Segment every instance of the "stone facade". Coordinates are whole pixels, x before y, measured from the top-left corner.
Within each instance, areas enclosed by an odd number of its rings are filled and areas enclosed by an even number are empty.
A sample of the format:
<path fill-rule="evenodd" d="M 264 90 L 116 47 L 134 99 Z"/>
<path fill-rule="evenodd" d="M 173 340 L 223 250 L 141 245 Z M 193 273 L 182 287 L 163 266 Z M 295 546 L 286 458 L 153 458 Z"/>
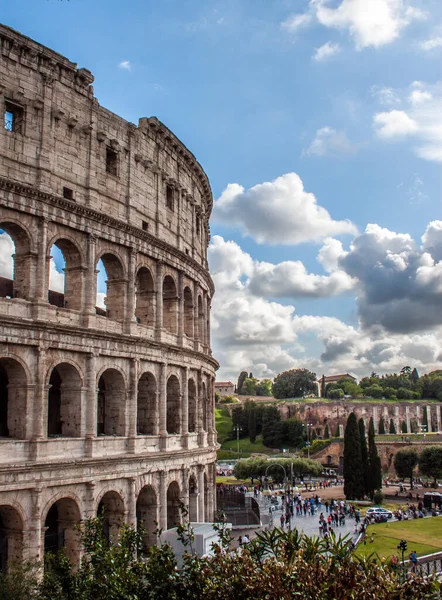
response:
<path fill-rule="evenodd" d="M 92 73 L 7 27 L 0 26 L 0 93 L 5 124 L 0 131 L 0 227 L 10 235 L 15 245 L 13 281 L 2 280 L 0 287 L 0 567 L 17 557 L 42 557 L 44 550 L 64 546 L 75 563 L 81 556 L 74 523 L 103 510 L 106 530 L 111 536 L 121 522 L 145 522 L 147 544 L 155 543 L 154 522 L 168 529 L 180 520 L 179 501 L 188 505 L 191 521 L 211 521 L 215 510 L 216 433 L 214 423 L 214 383 L 217 364 L 210 351 L 210 306 L 214 288 L 206 266 L 212 196 L 208 179 L 195 157 L 157 118 L 141 118 L 137 127 L 100 106 L 93 93 Z M 66 261 L 64 294 L 49 290 L 50 249 L 55 244 Z M 97 264 L 100 258 L 107 274 L 106 311 L 96 307 Z"/>

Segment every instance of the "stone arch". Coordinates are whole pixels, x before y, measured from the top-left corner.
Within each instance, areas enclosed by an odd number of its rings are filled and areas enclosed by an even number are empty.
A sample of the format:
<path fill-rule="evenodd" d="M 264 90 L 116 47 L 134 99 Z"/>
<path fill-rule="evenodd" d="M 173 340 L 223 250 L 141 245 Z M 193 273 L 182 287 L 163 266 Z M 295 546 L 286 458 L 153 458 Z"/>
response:
<path fill-rule="evenodd" d="M 192 338 L 194 337 L 194 312 L 193 295 L 190 287 L 186 286 L 183 293 L 184 297 L 183 299 L 184 319 L 184 332 L 187 337 Z"/>
<path fill-rule="evenodd" d="M 167 491 L 167 529 L 170 529 L 179 525 L 181 521 L 180 504 L 180 489 L 179 485 L 176 481 L 172 481 L 169 485 Z"/>
<path fill-rule="evenodd" d="M 207 432 L 208 430 L 208 422 L 207 397 L 206 384 L 204 381 L 202 384 L 201 393 L 202 415 L 202 427 L 203 431 Z"/>
<path fill-rule="evenodd" d="M 170 375 L 167 381 L 166 391 L 167 399 L 166 404 L 167 408 L 166 415 L 166 429 L 169 434 L 181 434 L 181 394 L 179 381 L 176 375 Z"/>
<path fill-rule="evenodd" d="M 194 475 L 190 475 L 189 480 L 189 522 L 198 522 L 198 489 L 197 480 Z"/>
<path fill-rule="evenodd" d="M 122 260 L 113 252 L 104 252 L 98 256 L 97 263 L 101 260 L 107 276 L 106 283 L 106 295 L 105 299 L 106 311 L 106 316 L 110 319 L 118 321 L 122 321 L 125 317 L 126 299 L 126 282 L 124 269 Z"/>
<path fill-rule="evenodd" d="M 101 374 L 98 379 L 97 406 L 97 435 L 120 436 L 125 436 L 125 421 L 126 389 L 125 380 L 121 372 L 115 368 L 106 368 Z"/>
<path fill-rule="evenodd" d="M 138 323 L 148 326 L 153 327 L 155 326 L 155 290 L 154 279 L 150 270 L 150 269 L 145 266 L 141 266 L 138 270 L 136 275 L 135 290 L 135 316 Z"/>
<path fill-rule="evenodd" d="M 153 545 L 157 542 L 157 536 L 156 532 L 158 519 L 158 505 L 156 492 L 151 485 L 145 485 L 141 490 L 138 496 L 136 504 L 136 508 L 137 528 L 143 527 L 144 531 L 143 538 L 143 543 L 146 548 Z"/>
<path fill-rule="evenodd" d="M 122 526 L 125 516 L 125 510 L 124 501 L 121 495 L 115 491 L 111 490 L 104 493 L 98 503 L 97 512 L 97 516 L 102 516 L 103 520 L 103 528 L 106 538 L 112 543 L 117 539 L 120 527 Z"/>
<path fill-rule="evenodd" d="M 56 306 L 67 308 L 74 310 L 81 310 L 82 306 L 82 297 L 84 277 L 83 260 L 82 253 L 76 242 L 65 236 L 55 236 L 48 246 L 50 249 L 55 245 L 61 253 L 65 262 L 64 273 L 64 289 L 62 292 L 58 290 L 52 290 L 48 281 L 48 302 Z"/>
<path fill-rule="evenodd" d="M 53 502 L 46 514 L 44 521 L 44 551 L 55 553 L 64 548 L 67 556 L 73 565 L 79 565 L 81 550 L 81 546 L 78 532 L 76 528 L 81 519 L 81 514 L 77 502 L 71 497 L 64 496 Z"/>
<path fill-rule="evenodd" d="M 15 507 L 8 504 L 4 504 L 0 506 L 0 573 L 5 572 L 12 563 L 21 561 L 23 557 L 23 526 L 24 522 L 20 513 Z"/>
<path fill-rule="evenodd" d="M 137 434 L 142 435 L 155 435 L 157 430 L 157 385 L 156 380 L 153 374 L 149 372 L 145 372 L 140 377 L 138 381 L 137 402 Z"/>
<path fill-rule="evenodd" d="M 197 339 L 202 343 L 204 343 L 204 313 L 202 296 L 198 294 L 197 305 Z"/>
<path fill-rule="evenodd" d="M 58 364 L 51 369 L 49 380 L 47 421 L 47 433 L 48 437 L 56 436 L 77 437 L 81 437 L 81 412 L 82 378 L 77 368 L 67 362 L 63 362 Z"/>
<path fill-rule="evenodd" d="M 8 357 L 0 358 L 0 437 L 5 437 L 22 439 L 26 438 L 27 391 L 28 378 L 24 367 L 15 359 Z"/>
<path fill-rule="evenodd" d="M 163 282 L 163 327 L 171 333 L 175 334 L 177 333 L 178 313 L 178 298 L 176 282 L 171 275 L 165 275 Z"/>
<path fill-rule="evenodd" d="M 193 378 L 188 379 L 188 432 L 193 433 L 197 431 L 197 417 L 198 413 L 197 402 L 197 391 L 195 382 Z"/>
<path fill-rule="evenodd" d="M 32 238 L 29 232 L 22 226 L 8 219 L 4 221 L 0 221 L 0 232 L 3 230 L 11 239 L 15 249 L 14 253 L 11 255 L 12 261 L 12 278 L 1 277 L 0 296 L 3 297 L 20 298 L 30 300 L 32 295 L 31 287 L 33 278 L 33 270 L 34 266 L 31 252 L 32 248 Z"/>

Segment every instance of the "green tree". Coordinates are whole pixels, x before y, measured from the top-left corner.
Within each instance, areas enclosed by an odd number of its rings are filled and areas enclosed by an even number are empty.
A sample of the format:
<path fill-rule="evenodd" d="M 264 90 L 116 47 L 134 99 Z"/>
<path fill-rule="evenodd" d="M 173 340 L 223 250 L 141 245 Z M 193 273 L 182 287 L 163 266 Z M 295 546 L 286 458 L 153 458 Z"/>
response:
<path fill-rule="evenodd" d="M 263 444 L 271 448 L 279 448 L 283 445 L 284 439 L 283 423 L 277 407 L 273 406 L 266 406 L 263 412 L 262 430 Z"/>
<path fill-rule="evenodd" d="M 437 479 L 442 479 L 442 446 L 428 446 L 422 450 L 419 459 L 419 468 L 422 474 L 427 477 L 433 479 L 434 487 L 437 487 Z"/>
<path fill-rule="evenodd" d="M 397 475 L 400 479 L 410 478 L 410 486 L 413 490 L 413 471 L 418 463 L 418 455 L 415 449 L 408 448 L 406 449 L 400 450 L 395 454 L 394 459 L 394 468 Z"/>
<path fill-rule="evenodd" d="M 272 380 L 268 379 L 262 379 L 256 386 L 256 395 L 259 396 L 272 396 L 272 390 L 273 384 Z"/>
<path fill-rule="evenodd" d="M 237 385 L 237 392 L 238 394 L 242 394 L 242 388 L 244 381 L 248 376 L 248 373 L 245 371 L 241 371 L 241 372 L 239 375 Z"/>
<path fill-rule="evenodd" d="M 393 419 L 390 419 L 389 429 L 389 433 L 392 434 L 396 434 L 396 428 Z"/>
<path fill-rule="evenodd" d="M 334 437 L 339 438 L 340 436 L 340 426 L 338 422 L 336 425 L 336 427 Z"/>
<path fill-rule="evenodd" d="M 244 438 L 248 436 L 248 416 L 245 411 L 243 406 L 237 406 L 232 411 L 232 438 L 236 439 L 237 435 L 236 427 L 240 427 L 239 436 L 240 438 Z"/>
<path fill-rule="evenodd" d="M 384 395 L 384 391 L 382 387 L 378 384 L 374 384 L 364 389 L 364 395 L 367 397 L 371 397 L 377 399 L 381 399 Z"/>
<path fill-rule="evenodd" d="M 427 406 L 424 406 L 422 422 L 422 427 L 424 432 L 428 432 L 428 417 Z"/>
<path fill-rule="evenodd" d="M 343 398 L 344 396 L 344 392 L 341 388 L 331 387 L 327 392 L 327 397 L 333 399 L 339 398 Z"/>
<path fill-rule="evenodd" d="M 326 387 L 325 376 L 324 373 L 321 379 L 321 391 L 320 393 L 322 398 L 326 397 Z"/>
<path fill-rule="evenodd" d="M 344 436 L 344 462 L 343 466 L 344 482 L 344 493 L 347 499 L 362 499 L 364 495 L 364 480 L 361 449 L 361 443 L 358 424 L 355 412 L 351 412 L 347 420 Z"/>
<path fill-rule="evenodd" d="M 397 399 L 411 399 L 412 397 L 412 391 L 404 387 L 401 387 L 397 390 L 396 395 Z"/>
<path fill-rule="evenodd" d="M 385 417 L 381 416 L 379 422 L 379 435 L 383 435 L 387 432 L 385 430 L 385 425 L 384 418 Z"/>
<path fill-rule="evenodd" d="M 255 443 L 256 439 L 257 432 L 256 425 L 256 411 L 255 407 L 251 407 L 251 408 L 248 412 L 248 428 L 249 438 L 251 443 Z"/>
<path fill-rule="evenodd" d="M 327 422 L 324 429 L 324 433 L 323 435 L 324 439 L 329 439 L 330 437 L 330 432 L 328 423 Z"/>
<path fill-rule="evenodd" d="M 241 390 L 241 395 L 248 395 L 255 396 L 256 394 L 256 388 L 258 383 L 259 383 L 257 379 L 255 378 L 250 378 L 248 377 L 244 379 Z"/>
<path fill-rule="evenodd" d="M 317 392 L 316 374 L 306 369 L 294 369 L 280 373 L 275 379 L 273 385 L 273 393 L 274 397 L 279 399 L 286 398 L 303 397 Z"/>
<path fill-rule="evenodd" d="M 396 397 L 397 390 L 393 387 L 385 387 L 384 390 L 384 394 L 385 398 L 390 399 L 395 399 Z"/>
<path fill-rule="evenodd" d="M 416 368 L 414 368 L 410 376 L 411 381 L 415 384 L 419 381 L 419 374 Z"/>
<path fill-rule="evenodd" d="M 408 433 L 407 423 L 404 419 L 401 424 L 401 433 L 405 434 Z"/>
<path fill-rule="evenodd" d="M 382 488 L 382 473 L 381 462 L 377 450 L 375 439 L 375 431 L 373 419 L 370 417 L 368 435 L 368 453 L 369 469 L 368 492 L 370 497 L 373 498 L 374 492 Z"/>
<path fill-rule="evenodd" d="M 304 431 L 304 423 L 295 417 L 291 417 L 284 421 L 283 425 L 284 433 L 285 440 L 288 445 L 294 447 L 299 447 L 303 443 L 305 434 Z"/>
<path fill-rule="evenodd" d="M 368 449 L 366 435 L 365 424 L 363 418 L 360 418 L 358 422 L 359 434 L 360 438 L 361 450 L 361 460 L 363 471 L 364 495 L 368 495 L 370 490 L 369 489 L 370 480 L 369 475 L 370 466 L 369 464 Z"/>

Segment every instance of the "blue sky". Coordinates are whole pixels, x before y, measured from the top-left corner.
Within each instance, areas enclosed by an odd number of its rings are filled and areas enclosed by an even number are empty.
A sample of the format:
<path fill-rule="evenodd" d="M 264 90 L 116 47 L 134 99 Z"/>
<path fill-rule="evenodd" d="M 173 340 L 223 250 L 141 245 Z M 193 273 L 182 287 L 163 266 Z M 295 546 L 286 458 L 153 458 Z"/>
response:
<path fill-rule="evenodd" d="M 136 124 L 139 117 L 156 115 L 192 150 L 208 173 L 216 199 L 209 256 L 217 293 L 213 308 L 213 350 L 221 365 L 219 378 L 234 378 L 242 367 L 260 376 L 272 376 L 284 369 L 305 365 L 318 373 L 390 371 L 410 363 L 423 372 L 442 365 L 442 208 L 441 204 L 442 120 L 442 4 L 436 1 L 366 0 L 314 0 L 307 2 L 284 0 L 177 0 L 117 2 L 113 0 L 23 0 L 2 7 L 1 21 L 91 70 L 95 77 L 95 94 L 102 105 Z"/>

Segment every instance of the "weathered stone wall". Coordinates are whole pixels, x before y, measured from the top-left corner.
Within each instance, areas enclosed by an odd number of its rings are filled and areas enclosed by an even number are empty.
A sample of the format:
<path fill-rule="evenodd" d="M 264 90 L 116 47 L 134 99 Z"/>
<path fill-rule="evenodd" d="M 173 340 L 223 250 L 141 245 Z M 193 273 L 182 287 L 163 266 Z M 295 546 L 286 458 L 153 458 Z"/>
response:
<path fill-rule="evenodd" d="M 1 286 L 5 296 L 0 297 L 0 539 L 0 567 L 19 555 L 42 557 L 44 549 L 64 546 L 74 561 L 80 558 L 73 523 L 103 509 L 108 533 L 112 535 L 118 523 L 144 521 L 149 530 L 145 543 L 155 543 L 154 520 L 164 529 L 177 522 L 179 500 L 190 506 L 190 518 L 195 521 L 213 520 L 215 505 L 216 434 L 214 424 L 214 383 L 217 364 L 210 351 L 210 303 L 214 290 L 206 261 L 212 196 L 206 175 L 189 150 L 156 118 L 141 118 L 137 127 L 101 107 L 93 94 L 91 73 L 56 53 L 6 27 L 0 26 L 0 91 L 4 114 L 13 121 L 8 128 L 0 128 L 0 228 L 8 232 L 15 244 L 13 283 Z M 50 249 L 55 243 L 66 260 L 64 294 L 49 293 Z M 97 263 L 101 258 L 107 273 L 106 310 L 96 309 Z"/>

